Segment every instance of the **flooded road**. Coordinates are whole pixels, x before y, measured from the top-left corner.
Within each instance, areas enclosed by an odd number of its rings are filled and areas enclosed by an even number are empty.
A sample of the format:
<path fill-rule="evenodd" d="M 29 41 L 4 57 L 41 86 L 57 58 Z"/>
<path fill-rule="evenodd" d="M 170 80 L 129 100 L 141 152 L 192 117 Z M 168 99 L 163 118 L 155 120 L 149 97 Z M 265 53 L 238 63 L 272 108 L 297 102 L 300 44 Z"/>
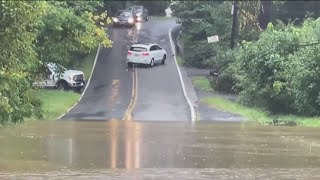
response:
<path fill-rule="evenodd" d="M 186 123 L 142 122 L 111 120 L 113 121 L 65 121 L 55 122 L 29 123 L 15 127 L 0 128 L 0 179 L 16 179 L 20 177 L 34 179 L 39 178 L 50 179 L 72 179 L 82 177 L 86 179 L 90 178 L 113 179 L 210 179 L 214 178 L 221 179 L 304 179 L 320 178 L 320 134 L 318 129 L 312 128 L 290 127 L 273 127 L 259 126 L 252 124 L 230 123 L 224 122 L 208 123 L 204 122 L 192 124 Z"/>

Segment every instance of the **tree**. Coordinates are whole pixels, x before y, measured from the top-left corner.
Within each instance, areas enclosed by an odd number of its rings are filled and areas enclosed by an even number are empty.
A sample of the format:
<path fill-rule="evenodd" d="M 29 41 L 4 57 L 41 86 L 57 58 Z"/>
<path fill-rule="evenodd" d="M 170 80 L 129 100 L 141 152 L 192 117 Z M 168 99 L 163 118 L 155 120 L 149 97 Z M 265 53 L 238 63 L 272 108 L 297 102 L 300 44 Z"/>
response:
<path fill-rule="evenodd" d="M 37 31 L 35 28 L 35 22 L 39 21 L 44 12 L 45 2 L 37 1 L 0 1 L 0 13 L 2 14 L 0 32 L 0 80 L 1 84 L 0 89 L 0 115 L 1 123 L 12 122 L 16 123 L 22 121 L 24 117 L 28 117 L 35 113 L 39 115 L 40 109 L 40 101 L 33 96 L 30 90 L 30 85 L 27 79 L 28 78 L 38 62 L 37 59 L 37 55 L 33 48 L 33 43 L 35 40 Z"/>
<path fill-rule="evenodd" d="M 141 5 L 145 7 L 148 11 L 150 15 L 165 15 L 165 10 L 170 4 L 170 0 L 155 1 L 151 0 L 138 0 L 134 1 L 134 4 L 139 5 Z"/>
<path fill-rule="evenodd" d="M 121 9 L 125 9 L 127 5 L 128 1 L 114 1 L 104 0 L 103 3 L 103 7 L 108 13 L 108 15 L 112 16 L 116 14 L 117 10 Z"/>
<path fill-rule="evenodd" d="M 320 17 L 320 10 L 319 12 L 320 5 L 320 1 L 315 1 L 311 0 L 305 1 L 290 1 L 286 0 L 288 1 L 274 1 L 273 8 L 273 14 L 272 21 L 276 23 L 278 19 L 288 24 L 292 21 L 294 21 L 296 25 L 301 25 L 303 22 L 307 17 L 311 17 L 315 18 Z"/>
<path fill-rule="evenodd" d="M 317 82 L 320 80 L 318 73 L 320 66 L 319 62 L 320 38 L 319 30 L 320 28 L 320 17 L 316 20 L 312 19 L 307 19 L 300 28 L 291 24 L 287 25 L 279 24 L 275 26 L 269 24 L 268 28 L 261 35 L 258 41 L 246 42 L 239 48 L 234 64 L 238 67 L 234 72 L 238 80 L 238 86 L 241 86 L 242 90 L 240 94 L 242 103 L 247 105 L 260 107 L 274 113 L 291 113 L 303 115 L 320 115 L 320 99 L 319 97 L 320 87 Z"/>
<path fill-rule="evenodd" d="M 262 0 L 261 2 L 260 9 L 259 20 L 260 28 L 265 29 L 271 20 L 271 13 L 272 1 L 270 0 Z"/>
<path fill-rule="evenodd" d="M 108 37 L 104 28 L 108 22 L 106 19 L 106 14 L 96 15 L 87 10 L 95 10 L 95 8 L 86 3 L 88 2 L 76 1 L 74 2 L 58 2 L 48 3 L 46 7 L 46 12 L 42 18 L 38 23 L 39 34 L 38 35 L 36 45 L 36 49 L 42 62 L 54 62 L 62 64 L 66 64 L 75 59 L 72 57 L 76 54 L 88 53 L 100 43 L 106 47 L 111 46 L 111 42 Z M 80 6 L 84 4 L 88 6 Z"/>
<path fill-rule="evenodd" d="M 220 47 L 224 47 L 229 45 L 230 40 L 231 20 L 231 16 L 230 12 L 231 2 L 207 1 L 181 1 L 174 3 L 171 7 L 175 16 L 176 16 L 180 19 L 182 26 L 181 41 L 184 47 L 184 55 L 185 64 L 190 66 L 203 67 L 208 67 L 208 63 L 211 58 L 215 55 L 217 51 Z M 220 42 L 217 44 L 207 44 L 207 37 L 214 35 L 219 35 Z"/>

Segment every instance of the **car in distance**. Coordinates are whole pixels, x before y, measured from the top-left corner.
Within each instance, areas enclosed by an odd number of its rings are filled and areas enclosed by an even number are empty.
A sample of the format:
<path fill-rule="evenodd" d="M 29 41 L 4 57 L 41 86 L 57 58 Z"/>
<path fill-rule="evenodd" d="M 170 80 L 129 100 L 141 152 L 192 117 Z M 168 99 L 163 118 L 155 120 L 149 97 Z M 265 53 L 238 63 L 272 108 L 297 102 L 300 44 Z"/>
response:
<path fill-rule="evenodd" d="M 39 73 L 39 75 L 36 79 L 32 80 L 32 84 L 34 87 L 47 88 L 55 88 L 63 90 L 68 90 L 70 89 L 78 91 L 78 92 L 84 88 L 85 84 L 85 77 L 83 72 L 82 71 L 74 70 L 69 70 L 62 66 L 62 65 L 54 63 L 48 63 L 44 65 L 43 65 Z"/>
<path fill-rule="evenodd" d="M 143 21 L 147 21 L 149 20 L 148 11 L 147 9 L 142 6 L 131 6 L 133 7 L 129 7 L 128 10 L 132 11 L 134 15 L 136 21 L 139 22 Z"/>
<path fill-rule="evenodd" d="M 116 15 L 117 16 L 112 18 L 113 26 L 118 27 L 116 26 L 121 26 L 134 27 L 136 22 L 132 11 L 126 10 L 119 10 Z"/>
<path fill-rule="evenodd" d="M 149 43 L 146 43 L 142 44 L 133 44 L 129 49 L 127 55 L 127 63 L 128 67 L 132 67 L 133 64 L 145 64 L 150 66 L 151 67 L 152 67 L 157 63 L 165 64 L 166 59 L 167 55 L 166 51 L 158 45 L 157 44 Z"/>

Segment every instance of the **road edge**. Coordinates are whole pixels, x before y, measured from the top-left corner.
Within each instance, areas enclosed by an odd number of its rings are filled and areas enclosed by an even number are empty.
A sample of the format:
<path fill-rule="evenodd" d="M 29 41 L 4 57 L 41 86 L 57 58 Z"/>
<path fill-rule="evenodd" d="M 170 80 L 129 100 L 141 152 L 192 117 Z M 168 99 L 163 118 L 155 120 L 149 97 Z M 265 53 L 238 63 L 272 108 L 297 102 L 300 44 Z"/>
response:
<path fill-rule="evenodd" d="M 172 52 L 174 56 L 175 63 L 178 73 L 179 77 L 183 92 L 185 99 L 186 99 L 190 109 L 191 117 L 191 121 L 194 122 L 195 122 L 196 118 L 196 113 L 195 109 L 188 96 L 186 90 L 185 86 L 181 72 L 181 71 L 176 58 L 176 52 L 174 46 L 174 44 L 172 38 L 172 34 L 171 36 L 172 30 L 174 28 L 170 28 L 169 31 L 169 36 L 171 48 Z"/>
<path fill-rule="evenodd" d="M 91 73 L 90 74 L 90 78 L 89 78 L 87 83 L 86 84 L 85 88 L 77 102 L 72 106 L 64 113 L 57 118 L 57 120 L 61 119 L 64 116 L 70 111 L 80 102 L 84 95 L 90 83 L 94 70 L 96 66 L 97 60 L 100 52 L 101 46 L 101 45 L 100 43 L 97 49 L 97 52 L 95 58 L 94 63 L 92 67 Z"/>

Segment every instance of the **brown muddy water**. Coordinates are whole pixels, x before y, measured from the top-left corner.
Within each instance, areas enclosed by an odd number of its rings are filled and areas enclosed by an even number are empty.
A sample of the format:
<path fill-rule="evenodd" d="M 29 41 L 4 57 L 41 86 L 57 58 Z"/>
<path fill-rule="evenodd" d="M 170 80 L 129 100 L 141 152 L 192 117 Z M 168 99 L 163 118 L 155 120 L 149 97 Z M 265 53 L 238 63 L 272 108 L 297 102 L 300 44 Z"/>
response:
<path fill-rule="evenodd" d="M 316 128 L 260 126 L 253 124 L 218 122 L 201 122 L 195 124 L 166 122 L 158 123 L 113 120 L 111 121 L 80 121 L 36 122 L 28 123 L 14 127 L 0 127 L 0 179 L 147 179 L 252 179 L 320 179 L 320 131 Z"/>

